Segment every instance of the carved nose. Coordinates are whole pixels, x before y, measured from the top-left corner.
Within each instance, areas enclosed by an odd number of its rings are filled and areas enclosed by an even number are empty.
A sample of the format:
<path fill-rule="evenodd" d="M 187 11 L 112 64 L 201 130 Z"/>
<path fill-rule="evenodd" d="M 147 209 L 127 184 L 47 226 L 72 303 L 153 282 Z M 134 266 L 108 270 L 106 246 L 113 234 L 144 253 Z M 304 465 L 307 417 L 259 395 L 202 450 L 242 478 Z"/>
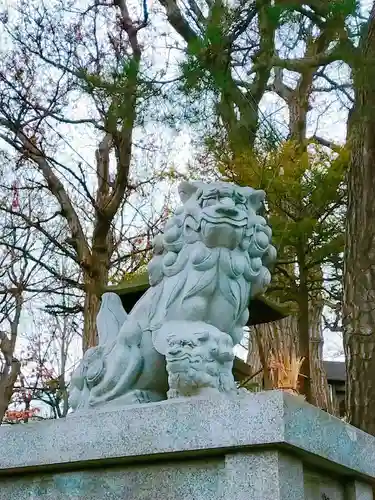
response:
<path fill-rule="evenodd" d="M 234 202 L 233 205 L 222 204 L 216 208 L 216 212 L 220 215 L 224 215 L 226 216 L 233 217 L 237 216 L 239 212 L 238 211 L 235 207 Z"/>
<path fill-rule="evenodd" d="M 238 209 L 236 208 L 234 200 L 230 197 L 222 197 L 220 200 L 220 204 L 217 206 L 216 211 L 219 215 L 223 215 L 231 217 L 234 217 L 238 215 Z"/>
<path fill-rule="evenodd" d="M 179 354 L 181 354 L 182 350 L 181 347 L 174 346 L 169 349 L 169 354 L 175 356 Z"/>

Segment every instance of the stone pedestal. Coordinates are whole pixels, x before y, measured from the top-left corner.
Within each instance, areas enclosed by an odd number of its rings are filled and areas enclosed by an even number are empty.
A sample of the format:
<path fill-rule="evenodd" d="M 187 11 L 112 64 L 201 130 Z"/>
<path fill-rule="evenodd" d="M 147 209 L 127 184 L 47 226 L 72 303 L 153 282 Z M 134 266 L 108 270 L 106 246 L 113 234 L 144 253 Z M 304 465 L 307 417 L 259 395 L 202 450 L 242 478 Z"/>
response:
<path fill-rule="evenodd" d="M 371 485 L 375 482 L 375 439 L 290 395 L 277 391 L 249 394 L 231 399 L 204 400 L 196 399 L 176 400 L 131 407 L 109 409 L 71 416 L 66 419 L 0 428 L 0 500 L 64 499 L 107 500 L 117 499 L 140 500 L 373 500 Z"/>

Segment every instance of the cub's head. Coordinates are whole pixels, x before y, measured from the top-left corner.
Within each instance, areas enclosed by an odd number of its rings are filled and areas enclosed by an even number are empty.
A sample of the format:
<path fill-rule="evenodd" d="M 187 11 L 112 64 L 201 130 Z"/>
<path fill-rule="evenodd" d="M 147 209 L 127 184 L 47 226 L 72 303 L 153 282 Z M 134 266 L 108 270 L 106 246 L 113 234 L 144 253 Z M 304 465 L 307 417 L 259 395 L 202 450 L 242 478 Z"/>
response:
<path fill-rule="evenodd" d="M 231 336 L 219 330 L 212 325 L 199 321 L 184 321 L 166 321 L 153 335 L 153 344 L 157 351 L 165 355 L 169 386 L 168 398 L 198 394 L 205 388 L 209 388 L 226 392 L 234 389 L 234 382 L 232 372 L 232 366 L 234 357 L 233 348 L 233 342 Z"/>

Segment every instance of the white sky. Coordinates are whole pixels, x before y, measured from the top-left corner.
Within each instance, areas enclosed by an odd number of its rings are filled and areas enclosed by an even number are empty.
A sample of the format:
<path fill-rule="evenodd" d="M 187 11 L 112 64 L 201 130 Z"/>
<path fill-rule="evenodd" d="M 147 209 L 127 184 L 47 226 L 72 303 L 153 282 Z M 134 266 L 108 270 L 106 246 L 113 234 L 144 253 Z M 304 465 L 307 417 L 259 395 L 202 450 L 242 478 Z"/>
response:
<path fill-rule="evenodd" d="M 146 128 L 146 133 L 155 135 L 155 141 L 163 142 L 163 155 L 142 156 L 142 160 L 147 162 L 147 170 L 156 169 L 160 167 L 161 162 L 178 168 L 178 170 L 185 171 L 189 162 L 193 159 L 196 153 L 192 143 L 192 135 L 187 127 L 178 132 L 173 132 L 167 128 L 163 129 L 152 125 Z M 343 143 L 346 135 L 346 110 L 342 104 L 326 94 L 314 97 L 314 109 L 309 115 L 309 121 L 308 134 L 317 134 L 338 143 Z M 67 125 L 64 133 L 75 150 L 90 164 L 94 165 L 94 152 L 97 145 L 97 137 L 87 129 L 80 128 L 81 132 L 78 134 Z M 325 332 L 325 339 L 324 354 L 326 359 L 337 359 L 336 354 L 342 351 L 342 342 L 340 336 L 331 332 Z M 280 102 L 273 95 L 269 94 L 262 99 L 261 110 L 267 115 L 280 106 Z M 151 49 L 150 57 L 154 64 L 155 70 L 163 57 L 163 42 L 160 38 L 160 46 Z M 78 160 L 66 144 L 62 144 L 59 153 L 61 160 L 70 163 Z M 88 104 L 81 99 L 77 104 L 74 111 L 77 117 L 86 114 Z M 21 330 L 29 330 L 31 322 L 31 314 L 25 311 L 22 319 Z M 287 112 L 284 104 L 284 109 L 278 112 L 279 119 L 285 122 L 287 118 Z M 237 347 L 235 352 L 242 358 L 246 358 L 246 352 L 242 347 Z M 15 2 L 8 0 L 0 0 L 0 11 L 6 4 L 10 5 Z M 145 132 L 139 129 L 134 136 L 137 142 Z M 371 5 L 371 0 L 363 0 L 364 9 Z M 177 59 L 171 64 L 172 72 L 176 67 Z M 158 201 L 156 197 L 153 201 L 157 205 Z M 149 3 L 151 14 L 153 9 Z M 325 109 L 322 117 L 320 112 Z"/>

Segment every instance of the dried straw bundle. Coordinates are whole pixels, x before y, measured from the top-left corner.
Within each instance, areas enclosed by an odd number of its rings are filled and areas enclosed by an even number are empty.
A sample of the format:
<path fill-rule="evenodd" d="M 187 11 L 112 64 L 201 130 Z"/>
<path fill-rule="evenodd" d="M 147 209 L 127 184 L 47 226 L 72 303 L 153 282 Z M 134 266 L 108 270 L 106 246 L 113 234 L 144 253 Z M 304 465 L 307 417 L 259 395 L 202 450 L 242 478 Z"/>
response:
<path fill-rule="evenodd" d="M 295 353 L 286 348 L 270 355 L 268 366 L 269 374 L 273 389 L 280 389 L 293 394 L 299 394 L 298 390 L 300 371 L 304 358 L 297 357 Z"/>

